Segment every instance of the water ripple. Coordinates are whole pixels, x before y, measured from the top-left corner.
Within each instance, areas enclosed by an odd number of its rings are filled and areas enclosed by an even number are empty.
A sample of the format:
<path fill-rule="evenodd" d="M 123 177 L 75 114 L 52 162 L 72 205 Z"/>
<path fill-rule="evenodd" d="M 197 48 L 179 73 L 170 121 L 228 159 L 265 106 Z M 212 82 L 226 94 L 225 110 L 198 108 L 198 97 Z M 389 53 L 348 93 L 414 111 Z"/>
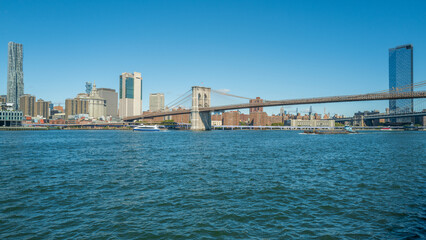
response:
<path fill-rule="evenodd" d="M 222 131 L 200 132 L 172 131 L 161 134 L 144 134 L 127 131 L 42 131 L 36 132 L 0 132 L 0 238 L 23 239 L 136 239 L 248 239 L 407 239 L 426 238 L 426 138 L 423 132 L 385 133 L 376 132 L 356 135 L 313 136 L 284 131 Z"/>

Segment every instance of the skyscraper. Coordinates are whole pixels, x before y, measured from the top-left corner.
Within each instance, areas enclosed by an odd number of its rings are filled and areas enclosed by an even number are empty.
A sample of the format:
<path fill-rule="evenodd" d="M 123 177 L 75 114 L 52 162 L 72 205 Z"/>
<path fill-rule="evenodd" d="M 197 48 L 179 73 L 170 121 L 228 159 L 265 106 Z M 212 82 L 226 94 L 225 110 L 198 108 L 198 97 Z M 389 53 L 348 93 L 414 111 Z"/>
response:
<path fill-rule="evenodd" d="M 93 87 L 91 86 L 93 86 L 92 83 L 88 82 L 87 81 L 85 85 L 86 89 L 86 94 L 90 94 L 92 90 Z"/>
<path fill-rule="evenodd" d="M 156 112 L 163 111 L 165 107 L 164 94 L 162 93 L 151 93 L 149 97 L 149 111 L 152 112 Z"/>
<path fill-rule="evenodd" d="M 121 73 L 119 81 L 119 118 L 123 118 L 131 116 L 142 115 L 142 80 L 141 73 L 135 72 L 133 74 L 129 73 Z"/>
<path fill-rule="evenodd" d="M 8 67 L 7 90 L 7 102 L 14 104 L 14 109 L 17 110 L 19 109 L 20 101 L 20 97 L 24 94 L 23 71 L 23 46 L 24 45 L 12 42 L 8 42 Z"/>
<path fill-rule="evenodd" d="M 398 46 L 394 48 L 389 49 L 389 87 L 391 91 L 398 92 L 413 92 L 413 47 L 410 43 L 406 45 Z M 390 113 L 404 113 L 413 111 L 413 99 L 399 99 L 397 100 L 389 100 L 389 105 Z M 398 122 L 403 122 L 410 121 L 409 117 L 404 119 L 397 119 Z"/>
<path fill-rule="evenodd" d="M 106 115 L 108 116 L 117 117 L 118 115 L 118 94 L 114 89 L 104 88 L 99 88 L 97 90 L 100 97 L 106 100 Z"/>

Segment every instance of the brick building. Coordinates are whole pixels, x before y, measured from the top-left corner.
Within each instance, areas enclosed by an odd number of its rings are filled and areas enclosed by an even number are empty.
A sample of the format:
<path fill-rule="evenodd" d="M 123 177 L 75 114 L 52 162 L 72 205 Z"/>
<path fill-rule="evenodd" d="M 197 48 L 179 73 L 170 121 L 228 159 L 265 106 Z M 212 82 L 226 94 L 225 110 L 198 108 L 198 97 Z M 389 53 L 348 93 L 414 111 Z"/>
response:
<path fill-rule="evenodd" d="M 224 112 L 223 115 L 223 125 L 230 125 L 235 126 L 239 125 L 240 119 L 240 112 L 238 111 L 231 111 L 227 112 Z"/>
<path fill-rule="evenodd" d="M 266 112 L 254 112 L 250 113 L 250 125 L 255 126 L 264 126 L 268 125 L 268 116 Z"/>
<path fill-rule="evenodd" d="M 253 107 L 255 108 L 250 108 L 250 114 L 254 112 L 263 112 L 263 107 Z M 248 102 L 253 103 L 263 103 L 263 99 L 259 98 L 261 97 L 256 97 L 256 99 L 250 99 L 250 101 Z"/>

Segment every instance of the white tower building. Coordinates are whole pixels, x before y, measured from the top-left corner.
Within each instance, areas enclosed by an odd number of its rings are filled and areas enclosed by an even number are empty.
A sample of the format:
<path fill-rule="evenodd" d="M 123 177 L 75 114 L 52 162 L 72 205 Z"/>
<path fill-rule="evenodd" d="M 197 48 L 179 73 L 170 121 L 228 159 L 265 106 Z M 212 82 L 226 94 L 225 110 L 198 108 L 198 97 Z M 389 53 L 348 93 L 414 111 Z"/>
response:
<path fill-rule="evenodd" d="M 141 73 L 135 72 L 133 74 L 129 73 L 123 73 L 120 75 L 119 86 L 119 117 L 122 118 L 133 116 L 142 115 L 142 80 Z"/>

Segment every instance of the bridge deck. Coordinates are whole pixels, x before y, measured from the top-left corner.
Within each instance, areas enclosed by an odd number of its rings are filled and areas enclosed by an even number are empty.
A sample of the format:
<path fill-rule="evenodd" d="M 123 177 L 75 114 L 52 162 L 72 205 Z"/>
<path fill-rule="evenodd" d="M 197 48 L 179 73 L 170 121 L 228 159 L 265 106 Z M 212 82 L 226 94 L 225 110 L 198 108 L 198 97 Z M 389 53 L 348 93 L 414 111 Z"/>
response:
<path fill-rule="evenodd" d="M 220 106 L 203 108 L 199 108 L 199 112 L 205 112 L 220 111 L 241 109 L 257 107 L 263 107 L 280 106 L 291 105 L 314 104 L 324 103 L 343 102 L 368 101 L 388 100 L 395 99 L 403 99 L 422 98 L 426 98 L 426 91 L 417 91 L 413 92 L 391 93 L 364 94 L 326 97 L 311 98 L 297 99 L 287 100 L 271 101 L 260 103 L 254 103 L 240 104 Z M 173 115 L 185 114 L 189 114 L 192 110 L 179 110 L 177 111 L 173 111 L 156 113 L 152 113 L 143 115 L 129 117 L 122 119 L 125 121 L 131 121 L 140 119 L 157 117 Z"/>

